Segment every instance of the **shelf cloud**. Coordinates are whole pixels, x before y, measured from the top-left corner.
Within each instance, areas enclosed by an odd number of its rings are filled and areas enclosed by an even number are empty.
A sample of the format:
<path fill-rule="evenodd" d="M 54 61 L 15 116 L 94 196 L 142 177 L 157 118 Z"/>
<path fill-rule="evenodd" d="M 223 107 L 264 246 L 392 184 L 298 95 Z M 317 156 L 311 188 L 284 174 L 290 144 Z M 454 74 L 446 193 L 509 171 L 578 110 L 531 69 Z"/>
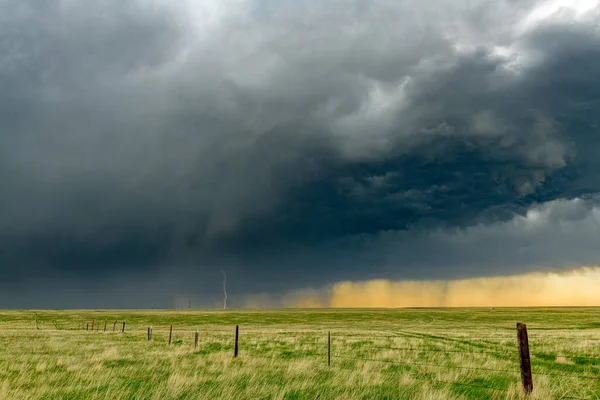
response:
<path fill-rule="evenodd" d="M 267 0 L 187 1 L 62 1 L 4 0 L 0 5 L 0 279 L 0 307 L 169 307 L 180 298 L 192 298 L 199 307 L 219 303 L 221 268 L 227 270 L 231 306 L 243 306 L 248 295 L 280 296 L 305 287 L 329 287 L 343 281 L 362 282 L 374 279 L 443 281 L 562 271 L 599 264 L 598 219 L 600 124 L 600 6 L 597 1 L 449 1 L 273 1 Z M 369 283 L 351 289 L 369 292 Z"/>

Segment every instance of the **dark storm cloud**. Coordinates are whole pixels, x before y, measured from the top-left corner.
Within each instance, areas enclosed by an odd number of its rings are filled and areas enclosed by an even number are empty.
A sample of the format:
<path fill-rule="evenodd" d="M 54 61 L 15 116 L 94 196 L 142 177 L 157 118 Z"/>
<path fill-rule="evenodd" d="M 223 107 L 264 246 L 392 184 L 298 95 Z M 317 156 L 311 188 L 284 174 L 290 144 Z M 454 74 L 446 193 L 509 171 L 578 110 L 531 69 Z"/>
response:
<path fill-rule="evenodd" d="M 210 291 L 220 265 L 245 278 L 238 291 L 271 290 L 345 277 L 360 278 L 380 270 L 390 274 L 420 269 L 424 275 L 442 273 L 429 256 L 430 231 L 498 225 L 538 203 L 595 195 L 600 189 L 598 177 L 600 65 L 599 7 L 582 12 L 580 8 L 569 8 L 537 21 L 543 2 L 494 2 L 303 2 L 240 1 L 234 2 L 95 2 L 91 3 L 4 1 L 0 15 L 0 265 L 7 285 L 34 287 L 43 279 L 78 281 L 146 278 L 150 287 L 167 292 Z M 410 257 L 392 251 L 391 237 L 404 241 L 413 234 L 428 238 Z M 457 249 L 444 274 L 476 273 L 461 266 Z M 549 260 L 538 254 L 536 260 L 522 260 L 531 269 Z M 481 273 L 502 273 L 501 262 Z"/>

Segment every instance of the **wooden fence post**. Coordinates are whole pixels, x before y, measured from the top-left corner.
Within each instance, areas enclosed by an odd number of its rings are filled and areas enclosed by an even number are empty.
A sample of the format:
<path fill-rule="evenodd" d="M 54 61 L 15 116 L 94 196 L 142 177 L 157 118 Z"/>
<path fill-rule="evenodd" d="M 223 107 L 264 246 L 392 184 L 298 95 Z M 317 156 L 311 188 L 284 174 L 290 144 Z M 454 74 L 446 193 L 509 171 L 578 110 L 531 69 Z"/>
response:
<path fill-rule="evenodd" d="M 90 324 L 86 323 L 86 331 L 89 331 L 89 325 Z"/>
<path fill-rule="evenodd" d="M 152 332 L 152 328 L 150 327 L 148 327 L 148 341 L 152 340 L 151 339 Z"/>
<path fill-rule="evenodd" d="M 125 331 L 126 320 L 123 321 L 122 329 L 122 333 L 126 332 Z"/>
<path fill-rule="evenodd" d="M 239 327 L 240 326 L 236 325 L 235 337 L 234 354 L 234 358 L 237 358 L 238 354 L 238 343 L 239 331 Z"/>
<path fill-rule="evenodd" d="M 328 367 L 332 366 L 331 365 L 331 335 L 329 330 L 328 335 Z"/>
<path fill-rule="evenodd" d="M 113 324 L 113 332 L 115 332 L 117 320 L 115 320 Z"/>
<path fill-rule="evenodd" d="M 520 362 L 521 378 L 524 390 L 529 395 L 533 390 L 533 383 L 529 350 L 527 329 L 525 324 L 517 323 L 517 333 L 519 348 Z"/>
<path fill-rule="evenodd" d="M 173 325 L 171 325 L 170 328 L 169 339 L 168 343 L 169 345 L 171 344 L 172 334 Z"/>
<path fill-rule="evenodd" d="M 198 328 L 195 333 L 195 337 L 194 348 L 196 351 L 198 347 L 199 333 Z"/>
<path fill-rule="evenodd" d="M 107 322 L 107 320 L 105 320 L 104 328 L 104 332 L 106 332 Z"/>
<path fill-rule="evenodd" d="M 92 324 L 91 328 L 93 328 L 90 330 L 94 331 L 94 326 L 95 322 L 93 319 Z"/>

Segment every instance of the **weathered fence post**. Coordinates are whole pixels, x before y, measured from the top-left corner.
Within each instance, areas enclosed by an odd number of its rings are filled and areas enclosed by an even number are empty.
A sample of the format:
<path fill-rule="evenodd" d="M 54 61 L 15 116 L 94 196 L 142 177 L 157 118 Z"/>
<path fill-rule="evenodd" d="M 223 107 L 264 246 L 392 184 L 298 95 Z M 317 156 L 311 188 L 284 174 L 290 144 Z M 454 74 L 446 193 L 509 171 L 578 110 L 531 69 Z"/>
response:
<path fill-rule="evenodd" d="M 239 331 L 239 327 L 240 326 L 236 325 L 235 337 L 234 354 L 234 358 L 237 358 L 238 354 L 238 343 Z"/>
<path fill-rule="evenodd" d="M 115 320 L 113 324 L 113 332 L 115 332 L 117 320 Z"/>
<path fill-rule="evenodd" d="M 168 343 L 169 345 L 171 344 L 172 334 L 173 325 L 171 325 L 170 328 L 169 339 Z"/>
<path fill-rule="evenodd" d="M 122 333 L 126 332 L 125 331 L 126 320 L 123 321 L 122 329 Z"/>
<path fill-rule="evenodd" d="M 94 326 L 95 322 L 93 319 L 92 324 L 91 328 L 93 328 L 90 330 L 94 331 Z"/>
<path fill-rule="evenodd" d="M 104 328 L 104 332 L 106 332 L 107 322 L 107 320 L 105 320 Z"/>
<path fill-rule="evenodd" d="M 86 331 L 89 331 L 89 325 L 90 324 L 86 323 Z"/>
<path fill-rule="evenodd" d="M 517 323 L 517 333 L 519 348 L 520 362 L 521 378 L 524 390 L 529 395 L 533 390 L 533 383 L 529 350 L 527 329 L 525 324 Z"/>
<path fill-rule="evenodd" d="M 148 341 L 152 340 L 151 339 L 152 332 L 152 328 L 150 327 L 148 327 Z"/>
<path fill-rule="evenodd" d="M 195 333 L 195 337 L 194 348 L 196 351 L 198 347 L 199 333 L 198 328 Z"/>
<path fill-rule="evenodd" d="M 332 366 L 331 365 L 331 335 L 329 330 L 328 335 L 328 367 Z"/>

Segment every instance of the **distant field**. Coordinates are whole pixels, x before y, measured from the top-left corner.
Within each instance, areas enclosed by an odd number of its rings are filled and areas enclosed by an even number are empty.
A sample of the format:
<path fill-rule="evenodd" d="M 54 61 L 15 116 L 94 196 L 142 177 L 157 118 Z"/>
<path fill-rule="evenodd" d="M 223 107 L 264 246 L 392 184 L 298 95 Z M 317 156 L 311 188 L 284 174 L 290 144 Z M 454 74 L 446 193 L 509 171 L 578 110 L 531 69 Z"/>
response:
<path fill-rule="evenodd" d="M 524 322 L 528 326 L 534 381 L 533 399 L 570 398 L 600 398 L 600 309 L 592 308 L 544 309 L 421 309 L 385 310 L 284 310 L 262 311 L 248 310 L 214 311 L 203 310 L 163 311 L 0 311 L 0 399 L 361 399 L 522 399 L 515 326 L 516 322 Z M 240 326 L 240 349 L 238 359 L 232 358 L 235 324 Z M 327 364 L 327 331 L 331 331 L 331 368 Z M 199 332 L 199 349 L 194 351 L 194 336 L 197 328 Z M 167 344 L 171 323 L 173 327 L 172 345 Z M 147 340 L 147 326 L 152 326 L 152 341 Z M 93 320 L 95 332 L 84 330 L 86 323 L 91 330 Z M 126 323 L 125 333 L 120 333 L 123 319 Z M 115 319 L 117 332 L 112 332 Z"/>

